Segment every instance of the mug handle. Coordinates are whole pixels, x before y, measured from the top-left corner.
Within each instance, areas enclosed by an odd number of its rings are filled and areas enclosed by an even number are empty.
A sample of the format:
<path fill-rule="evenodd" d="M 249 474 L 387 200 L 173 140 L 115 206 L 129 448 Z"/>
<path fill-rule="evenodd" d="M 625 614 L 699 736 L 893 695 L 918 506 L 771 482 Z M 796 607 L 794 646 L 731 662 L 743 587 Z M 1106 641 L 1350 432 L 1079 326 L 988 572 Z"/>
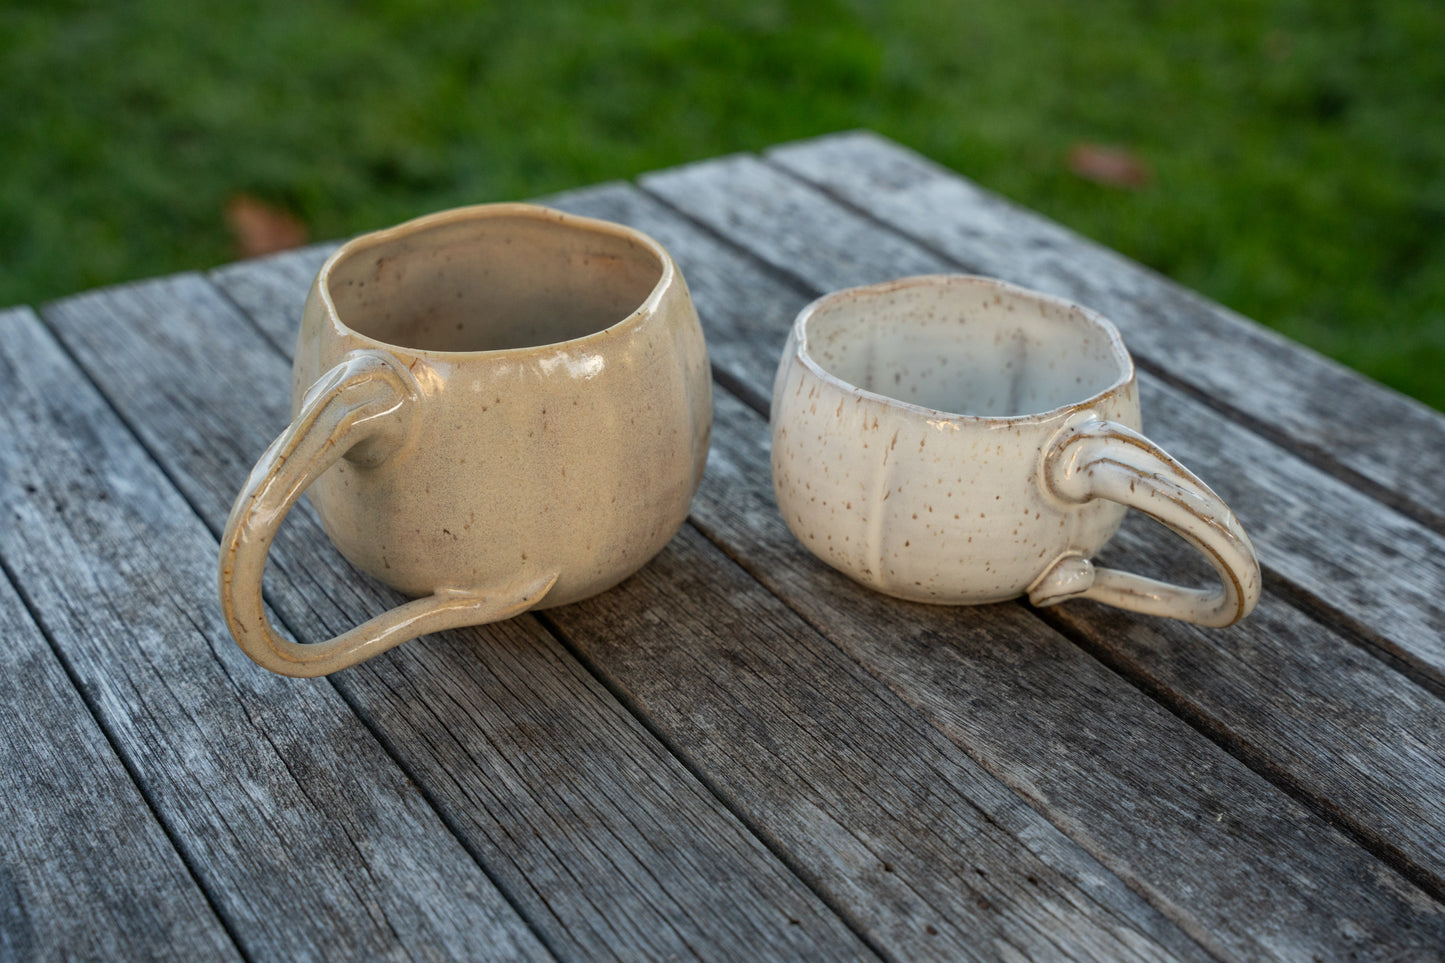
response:
<path fill-rule="evenodd" d="M 262 594 L 262 579 L 269 549 L 284 518 L 308 486 L 343 455 L 362 465 L 375 466 L 390 457 L 405 442 L 418 398 L 412 379 L 402 364 L 384 351 L 354 351 L 311 386 L 294 420 L 261 456 L 233 505 L 221 543 L 219 574 L 220 601 L 227 625 L 243 651 L 262 667 L 287 676 L 312 677 L 336 672 L 426 633 L 510 618 L 535 604 L 554 584 L 559 574 L 523 577 L 484 594 L 447 587 L 383 613 L 326 642 L 303 645 L 280 636 L 270 624 Z"/>
<path fill-rule="evenodd" d="M 1146 437 L 1126 426 L 1092 417 L 1060 432 L 1045 452 L 1040 469 L 1045 488 L 1057 498 L 1075 505 L 1100 497 L 1140 510 L 1174 531 L 1203 553 L 1221 578 L 1221 586 L 1213 589 L 1187 588 L 1095 565 L 1079 554 L 1064 555 L 1029 587 L 1029 600 L 1036 606 L 1049 606 L 1071 598 L 1088 598 L 1121 608 L 1220 628 L 1244 619 L 1258 601 L 1261 585 L 1260 569 L 1252 546 L 1236 516 L 1211 489 Z"/>

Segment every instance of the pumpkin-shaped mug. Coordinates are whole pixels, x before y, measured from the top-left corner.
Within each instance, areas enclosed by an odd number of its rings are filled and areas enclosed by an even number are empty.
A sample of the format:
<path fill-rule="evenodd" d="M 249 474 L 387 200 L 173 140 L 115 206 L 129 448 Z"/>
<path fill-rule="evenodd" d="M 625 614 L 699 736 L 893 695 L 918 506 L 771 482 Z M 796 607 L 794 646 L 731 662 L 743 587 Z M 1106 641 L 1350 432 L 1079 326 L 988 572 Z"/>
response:
<path fill-rule="evenodd" d="M 322 266 L 306 302 L 294 362 L 293 421 L 261 457 L 234 503 L 220 548 L 220 596 L 227 624 L 243 650 L 266 669 L 292 676 L 320 676 L 354 664 L 425 633 L 508 618 L 529 609 L 562 605 L 607 590 L 649 561 L 681 527 L 704 469 L 712 416 L 710 371 L 698 317 L 678 267 L 657 241 L 627 227 L 524 204 L 496 204 L 449 210 L 355 239 L 339 248 Z M 414 599 L 328 641 L 301 645 L 278 634 L 267 618 L 261 588 L 267 553 L 282 519 L 305 491 L 335 547 L 356 567 Z"/>
<path fill-rule="evenodd" d="M 773 481 L 779 507 L 793 534 L 818 557 L 860 583 L 898 598 L 942 604 L 984 604 L 1024 596 L 1040 607 L 1078 597 L 1209 626 L 1227 626 L 1247 616 L 1260 596 L 1258 559 L 1238 519 L 1216 493 L 1143 434 L 1134 365 L 1115 326 L 1090 309 L 992 279 L 957 275 L 915 276 L 832 293 L 805 307 L 794 322 L 776 377 L 771 412 Z M 1220 576 L 1214 588 L 1185 587 L 1093 564 L 1092 558 L 1117 530 L 1127 508 L 1136 508 L 1171 529 L 1200 551 Z"/>

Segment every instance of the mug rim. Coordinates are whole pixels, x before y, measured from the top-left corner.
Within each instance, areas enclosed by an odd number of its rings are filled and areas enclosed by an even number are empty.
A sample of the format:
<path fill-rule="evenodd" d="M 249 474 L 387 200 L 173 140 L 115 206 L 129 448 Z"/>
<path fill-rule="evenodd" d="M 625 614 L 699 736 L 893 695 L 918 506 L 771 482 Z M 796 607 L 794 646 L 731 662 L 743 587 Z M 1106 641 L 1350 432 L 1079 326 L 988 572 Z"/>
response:
<path fill-rule="evenodd" d="M 484 358 L 539 356 L 611 339 L 641 323 L 644 318 L 654 315 L 678 273 L 674 260 L 660 243 L 640 230 L 615 222 L 570 213 L 541 205 L 522 202 L 500 202 L 462 206 L 422 215 L 390 227 L 367 232 L 347 240 L 328 256 L 316 276 L 314 287 L 331 324 L 343 334 L 372 347 L 411 357 L 454 362 Z M 487 220 L 511 216 L 574 228 L 596 234 L 612 235 L 636 243 L 659 259 L 661 274 L 647 297 L 627 315 L 608 326 L 576 338 L 518 347 L 455 351 L 424 348 L 394 344 L 360 332 L 342 320 L 330 290 L 330 271 L 346 257 L 440 225 L 458 222 Z"/>
<path fill-rule="evenodd" d="M 1044 423 L 1072 413 L 1092 408 L 1103 399 L 1133 383 L 1136 377 L 1135 365 L 1116 326 L 1099 312 L 1070 300 L 1036 291 L 992 277 L 954 273 L 937 273 L 911 276 L 834 291 L 815 299 L 800 310 L 791 329 L 795 342 L 792 353 L 814 376 L 840 390 L 907 411 L 948 421 L 964 421 L 1002 426 Z M 985 415 L 961 413 L 927 407 L 853 384 L 823 367 L 808 351 L 808 322 L 824 310 L 844 301 L 881 295 L 913 287 L 954 285 L 993 288 L 1037 302 L 1046 302 L 1066 310 L 1077 312 L 1082 319 L 1105 334 L 1111 351 L 1120 363 L 1120 376 L 1104 387 L 1082 399 L 1039 412 L 1004 415 Z"/>

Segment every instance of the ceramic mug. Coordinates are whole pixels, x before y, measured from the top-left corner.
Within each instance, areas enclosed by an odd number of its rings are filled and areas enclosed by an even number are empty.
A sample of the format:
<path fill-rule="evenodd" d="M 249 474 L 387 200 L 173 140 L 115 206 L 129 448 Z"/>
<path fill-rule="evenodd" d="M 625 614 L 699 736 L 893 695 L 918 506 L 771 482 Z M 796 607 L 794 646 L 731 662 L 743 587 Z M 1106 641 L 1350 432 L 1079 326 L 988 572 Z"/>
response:
<path fill-rule="evenodd" d="M 1039 607 L 1079 597 L 1210 626 L 1227 626 L 1246 616 L 1258 599 L 1261 575 L 1253 549 L 1237 518 L 1212 490 L 1142 434 L 1134 366 L 1114 325 L 1086 308 L 990 279 L 936 274 L 828 294 L 803 309 L 792 328 L 776 378 L 771 408 L 773 481 L 779 507 L 795 537 L 824 561 L 871 588 L 906 600 L 979 605 L 1025 595 Z M 1204 554 L 1222 579 L 1217 589 L 1187 588 L 1091 564 L 1090 559 L 1116 531 L 1127 508 L 1137 508 L 1177 532 Z"/>
<path fill-rule="evenodd" d="M 520 203 L 450 210 L 355 239 L 339 248 L 322 266 L 306 303 L 294 362 L 293 421 L 260 458 L 231 510 L 220 551 L 220 596 L 227 624 L 243 650 L 260 665 L 285 675 L 312 676 L 338 671 L 424 633 L 507 618 L 527 609 L 562 605 L 608 589 L 651 559 L 682 525 L 704 468 L 712 416 L 710 371 L 697 314 L 678 268 L 660 244 L 632 229 Z M 324 643 L 298 644 L 279 635 L 269 623 L 261 592 L 266 556 L 281 521 L 306 491 L 336 549 L 356 567 L 414 599 Z"/>

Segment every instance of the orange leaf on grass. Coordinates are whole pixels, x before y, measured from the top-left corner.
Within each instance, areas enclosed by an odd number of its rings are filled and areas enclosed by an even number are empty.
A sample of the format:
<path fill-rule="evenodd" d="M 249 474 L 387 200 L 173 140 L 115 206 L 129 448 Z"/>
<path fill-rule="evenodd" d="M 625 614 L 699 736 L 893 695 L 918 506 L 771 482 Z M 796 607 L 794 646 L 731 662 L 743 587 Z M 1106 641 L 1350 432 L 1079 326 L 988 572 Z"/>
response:
<path fill-rule="evenodd" d="M 308 234 L 306 226 L 292 214 L 245 194 L 237 194 L 228 201 L 225 210 L 227 222 L 236 241 L 240 256 L 246 258 L 277 252 L 300 246 L 307 241 Z"/>
<path fill-rule="evenodd" d="M 1129 189 L 1138 189 L 1147 185 L 1152 177 L 1152 170 L 1138 155 L 1128 149 L 1083 142 L 1074 144 L 1069 153 L 1068 164 L 1071 171 L 1081 178 L 1107 186 Z"/>

